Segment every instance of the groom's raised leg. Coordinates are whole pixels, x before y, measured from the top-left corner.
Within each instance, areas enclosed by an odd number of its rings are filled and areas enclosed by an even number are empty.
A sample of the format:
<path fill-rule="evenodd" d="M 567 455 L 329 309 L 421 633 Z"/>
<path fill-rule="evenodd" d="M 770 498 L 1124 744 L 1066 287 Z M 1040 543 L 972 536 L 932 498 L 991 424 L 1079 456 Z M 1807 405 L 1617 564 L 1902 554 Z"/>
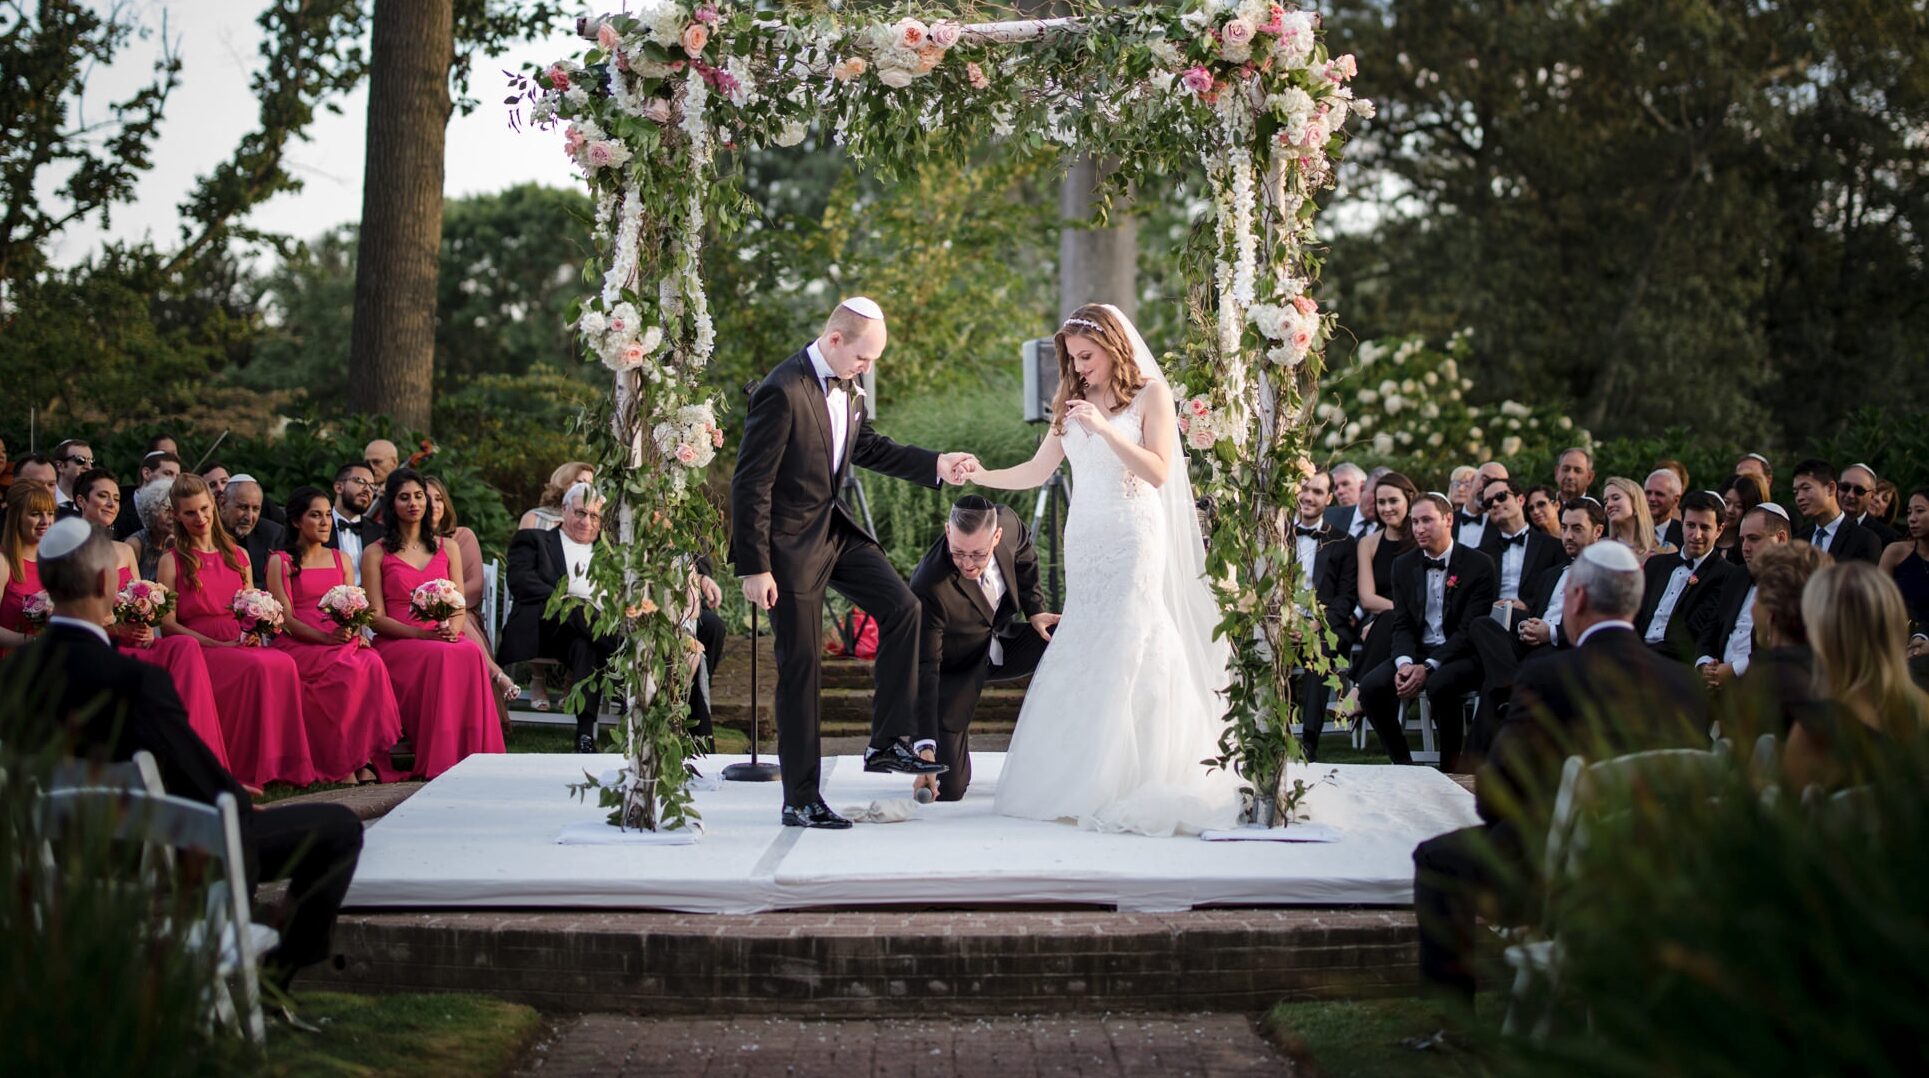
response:
<path fill-rule="evenodd" d="M 823 591 L 810 592 L 780 592 L 776 606 L 769 611 L 777 669 L 775 713 L 785 806 L 804 807 L 819 801 L 820 757 L 819 712 L 821 669 Z"/>
<path fill-rule="evenodd" d="M 874 664 L 874 695 L 871 748 L 882 749 L 917 735 L 917 676 L 921 604 L 880 548 L 864 537 L 849 536 L 831 573 L 831 585 L 878 622 L 878 654 Z"/>

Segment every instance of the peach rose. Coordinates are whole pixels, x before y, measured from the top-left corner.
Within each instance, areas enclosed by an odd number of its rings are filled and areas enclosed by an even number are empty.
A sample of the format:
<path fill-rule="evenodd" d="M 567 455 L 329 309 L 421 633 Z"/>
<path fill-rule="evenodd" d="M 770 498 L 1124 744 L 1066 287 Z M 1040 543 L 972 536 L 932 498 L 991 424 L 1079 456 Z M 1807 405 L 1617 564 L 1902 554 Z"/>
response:
<path fill-rule="evenodd" d="M 681 36 L 681 46 L 688 55 L 695 56 L 702 53 L 709 41 L 709 30 L 704 24 L 694 22 L 686 26 Z"/>
<path fill-rule="evenodd" d="M 1303 295 L 1292 298 L 1292 302 L 1295 308 L 1302 314 L 1310 315 L 1317 312 L 1317 302 L 1310 297 Z"/>
<path fill-rule="evenodd" d="M 599 46 L 604 52 L 613 54 L 617 52 L 620 41 L 620 35 L 614 26 L 606 21 L 599 26 L 597 33 L 597 41 Z"/>
<path fill-rule="evenodd" d="M 915 51 L 925 46 L 929 31 L 924 23 L 914 18 L 906 18 L 899 21 L 894 27 L 896 44 L 901 47 Z"/>
<path fill-rule="evenodd" d="M 861 58 L 853 58 L 837 63 L 832 69 L 832 75 L 835 80 L 841 82 L 846 82 L 858 77 L 865 73 L 869 66 L 867 61 Z"/>
<path fill-rule="evenodd" d="M 698 454 L 697 447 L 688 443 L 678 444 L 675 455 L 680 464 L 689 465 L 694 462 Z"/>
<path fill-rule="evenodd" d="M 990 83 L 988 78 L 979 64 L 975 62 L 971 62 L 966 65 L 966 73 L 969 83 L 974 89 L 982 91 L 988 88 Z"/>
<path fill-rule="evenodd" d="M 945 50 L 935 45 L 927 45 L 917 51 L 919 62 L 915 70 L 919 74 L 927 74 L 936 68 L 941 62 L 945 55 Z"/>

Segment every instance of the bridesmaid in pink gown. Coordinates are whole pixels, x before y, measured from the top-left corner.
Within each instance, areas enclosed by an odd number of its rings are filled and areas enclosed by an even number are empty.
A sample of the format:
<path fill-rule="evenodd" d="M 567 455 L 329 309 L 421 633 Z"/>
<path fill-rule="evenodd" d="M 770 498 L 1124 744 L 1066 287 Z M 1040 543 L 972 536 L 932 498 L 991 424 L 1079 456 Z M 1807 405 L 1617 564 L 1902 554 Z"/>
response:
<path fill-rule="evenodd" d="M 9 491 L 5 533 L 0 538 L 0 657 L 30 640 L 31 628 L 23 610 L 27 599 L 42 590 L 37 567 L 37 553 L 41 538 L 56 520 L 56 504 L 52 493 L 38 486 L 18 484 Z"/>
<path fill-rule="evenodd" d="M 418 620 L 410 609 L 413 590 L 432 578 L 460 582 L 462 559 L 452 543 L 441 541 L 428 527 L 428 492 L 421 474 L 406 467 L 391 473 L 384 486 L 388 533 L 363 553 L 362 581 L 376 610 L 376 649 L 388 666 L 405 730 L 416 752 L 412 775 L 433 779 L 474 752 L 504 753 L 503 733 L 497 719 L 487 655 L 461 628 L 467 611 L 444 623 Z"/>
<path fill-rule="evenodd" d="M 387 668 L 358 631 L 341 627 L 318 608 L 323 597 L 335 586 L 353 583 L 353 573 L 341 552 L 326 546 L 333 523 L 332 503 L 317 487 L 297 488 L 286 505 L 291 551 L 278 552 L 268 571 L 268 589 L 286 610 L 286 631 L 274 645 L 294 657 L 300 669 L 310 753 L 323 781 L 345 781 L 352 777 L 359 785 L 379 781 L 371 761 L 386 760 L 387 750 L 401 738 L 401 722 Z"/>
<path fill-rule="evenodd" d="M 232 773 L 243 783 L 259 787 L 275 780 L 305 787 L 317 780 L 306 736 L 299 671 L 295 660 L 285 652 L 264 647 L 252 636 L 244 637 L 230 606 L 238 591 L 254 586 L 247 556 L 229 537 L 216 513 L 206 481 L 191 473 L 176 479 L 170 495 L 177 531 L 176 546 L 161 559 L 158 581 L 176 592 L 177 608 L 163 623 L 164 633 L 184 635 L 201 643 L 219 714 Z"/>
<path fill-rule="evenodd" d="M 165 668 L 184 707 L 191 727 L 225 769 L 229 766 L 215 699 L 201 647 L 185 636 L 158 636 L 153 627 L 117 625 L 108 627 L 122 655 Z M 111 533 L 120 508 L 120 490 L 113 475 L 103 469 L 90 469 L 76 478 L 72 495 L 83 519 Z M 117 587 L 124 589 L 138 576 L 137 556 L 130 545 L 118 541 L 114 544 L 120 568 Z"/>

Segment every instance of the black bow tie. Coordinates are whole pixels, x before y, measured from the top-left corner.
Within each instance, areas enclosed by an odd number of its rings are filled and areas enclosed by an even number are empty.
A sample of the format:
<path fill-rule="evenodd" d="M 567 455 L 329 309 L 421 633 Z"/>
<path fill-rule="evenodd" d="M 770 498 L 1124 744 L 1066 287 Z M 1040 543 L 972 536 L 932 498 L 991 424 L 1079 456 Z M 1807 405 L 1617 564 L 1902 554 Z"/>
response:
<path fill-rule="evenodd" d="M 1428 557 L 1423 555 L 1423 565 L 1427 571 L 1445 571 L 1448 567 L 1448 558 L 1444 557 L 1438 558 Z"/>
<path fill-rule="evenodd" d="M 847 395 L 854 395 L 856 387 L 855 379 L 849 378 L 840 378 L 834 376 L 826 380 L 826 395 L 833 390 L 840 389 L 844 390 Z"/>
<path fill-rule="evenodd" d="M 1295 525 L 1295 531 L 1297 535 L 1307 537 L 1317 537 L 1323 534 L 1323 529 L 1318 527 L 1310 527 L 1303 525 Z"/>
<path fill-rule="evenodd" d="M 1483 516 L 1472 514 L 1460 513 L 1460 519 L 1463 525 L 1473 525 L 1482 523 L 1485 519 Z"/>
<path fill-rule="evenodd" d="M 1514 536 L 1502 536 L 1501 538 L 1504 543 L 1516 546 L 1524 546 L 1527 540 L 1528 534 L 1527 530 L 1523 530 Z"/>

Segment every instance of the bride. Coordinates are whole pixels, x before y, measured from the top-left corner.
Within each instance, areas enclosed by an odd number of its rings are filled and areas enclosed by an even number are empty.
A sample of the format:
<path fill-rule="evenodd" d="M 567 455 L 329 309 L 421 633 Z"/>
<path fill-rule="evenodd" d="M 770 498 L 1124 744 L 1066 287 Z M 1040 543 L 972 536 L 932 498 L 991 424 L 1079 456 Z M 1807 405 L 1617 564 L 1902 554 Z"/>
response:
<path fill-rule="evenodd" d="M 1073 820 L 1086 829 L 1159 835 L 1232 827 L 1240 812 L 1239 779 L 1223 770 L 1209 771 L 1202 761 L 1218 754 L 1230 649 L 1212 636 L 1220 615 L 1204 577 L 1204 549 L 1178 435 L 1173 393 L 1135 327 L 1116 307 L 1091 303 L 1074 311 L 1054 337 L 1060 375 L 1052 429 L 1029 462 L 1009 469 L 970 471 L 969 480 L 990 488 L 1035 489 L 1067 458 L 1072 462 L 1073 494 L 1063 536 L 1067 590 L 1062 619 L 1031 681 L 997 788 L 995 807 L 1000 814 L 1044 820 Z"/>

